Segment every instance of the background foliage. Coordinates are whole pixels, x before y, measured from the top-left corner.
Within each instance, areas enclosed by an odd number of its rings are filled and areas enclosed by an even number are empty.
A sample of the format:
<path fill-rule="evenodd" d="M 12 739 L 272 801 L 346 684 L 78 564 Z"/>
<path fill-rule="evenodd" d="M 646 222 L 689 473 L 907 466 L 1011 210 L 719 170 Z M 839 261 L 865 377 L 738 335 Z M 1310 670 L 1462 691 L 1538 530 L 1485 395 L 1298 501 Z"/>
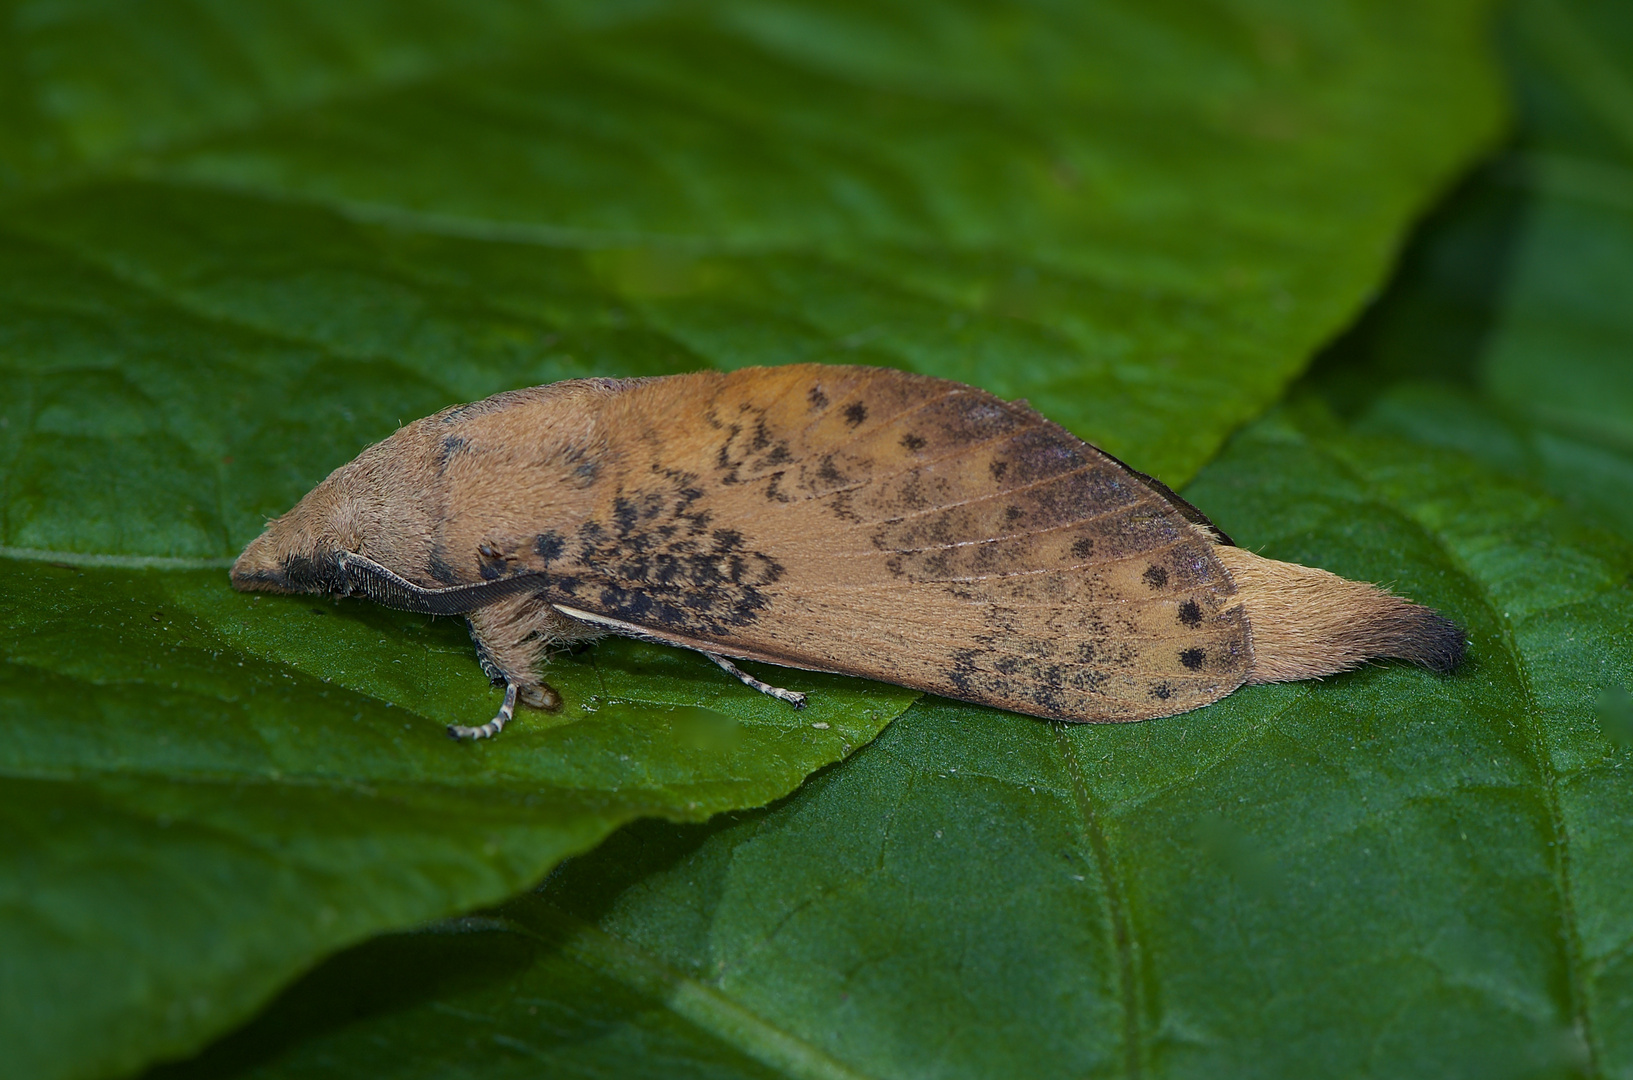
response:
<path fill-rule="evenodd" d="M 22 1076 L 110 1076 L 199 1049 L 338 946 L 397 929 L 324 961 L 240 1030 L 162 1074 L 886 1076 L 1330 1074 L 1528 1076 L 1633 1074 L 1625 766 L 1633 733 L 1627 505 L 1633 490 L 1633 303 L 1633 22 L 1610 2 L 1527 0 L 1502 17 L 1516 134 L 1422 227 L 1383 298 L 1290 389 L 1287 383 L 1379 287 L 1406 227 L 1497 134 L 1499 94 L 1477 4 L 461 4 L 11 4 L 0 43 L 0 697 L 0 1068 Z M 620 644 L 557 660 L 566 713 L 534 715 L 491 747 L 453 747 L 439 727 L 491 707 L 459 628 L 345 603 L 245 599 L 224 588 L 221 561 L 358 446 L 441 404 L 547 379 L 810 359 L 912 366 L 1014 395 L 1178 484 L 1246 546 L 1398 586 L 1470 628 L 1471 663 L 1454 679 L 1380 666 L 1317 684 L 1253 688 L 1187 717 L 1122 728 L 1064 728 L 843 679 L 816 685 L 823 713 L 780 712 L 682 653 Z M 512 895 L 592 845 L 528 893 L 488 912 L 406 929 Z"/>

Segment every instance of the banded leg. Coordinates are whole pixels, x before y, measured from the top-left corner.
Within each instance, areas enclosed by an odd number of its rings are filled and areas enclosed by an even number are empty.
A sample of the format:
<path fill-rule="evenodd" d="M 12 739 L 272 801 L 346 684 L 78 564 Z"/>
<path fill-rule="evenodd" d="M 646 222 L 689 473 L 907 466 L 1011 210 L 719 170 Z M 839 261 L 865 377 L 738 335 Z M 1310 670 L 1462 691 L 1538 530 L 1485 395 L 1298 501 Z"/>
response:
<path fill-rule="evenodd" d="M 732 675 L 747 686 L 769 696 L 787 702 L 796 709 L 804 709 L 807 700 L 805 694 L 770 685 L 752 676 L 738 667 L 725 657 L 715 653 L 703 652 L 704 655 L 723 670 Z"/>
<path fill-rule="evenodd" d="M 517 683 L 507 682 L 504 700 L 497 714 L 486 724 L 476 727 L 457 725 L 448 725 L 447 732 L 455 740 L 489 738 L 497 735 L 512 718 L 518 695 Z"/>
<path fill-rule="evenodd" d="M 539 679 L 539 667 L 549 646 L 600 637 L 601 630 L 585 627 L 557 613 L 539 597 L 526 595 L 508 598 L 466 615 L 480 667 L 494 685 L 506 685 L 506 702 L 494 719 L 481 727 L 451 726 L 449 732 L 456 738 L 479 738 L 495 736 L 512 717 L 516 702 L 549 712 L 560 708 L 563 700 L 557 691 Z"/>

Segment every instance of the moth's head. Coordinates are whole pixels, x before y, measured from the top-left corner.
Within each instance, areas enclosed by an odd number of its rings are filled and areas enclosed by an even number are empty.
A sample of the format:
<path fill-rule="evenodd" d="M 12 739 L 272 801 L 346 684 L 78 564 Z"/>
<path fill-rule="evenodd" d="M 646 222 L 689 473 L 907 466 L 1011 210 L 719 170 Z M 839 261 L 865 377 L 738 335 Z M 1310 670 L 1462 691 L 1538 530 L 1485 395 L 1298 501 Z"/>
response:
<path fill-rule="evenodd" d="M 235 562 L 230 573 L 233 586 L 239 590 L 284 593 L 350 593 L 356 583 L 349 581 L 341 558 L 348 553 L 360 553 L 388 564 L 416 536 L 423 536 L 421 503 L 411 460 L 394 438 L 365 451 L 360 457 L 336 470 L 287 513 L 271 521 Z"/>

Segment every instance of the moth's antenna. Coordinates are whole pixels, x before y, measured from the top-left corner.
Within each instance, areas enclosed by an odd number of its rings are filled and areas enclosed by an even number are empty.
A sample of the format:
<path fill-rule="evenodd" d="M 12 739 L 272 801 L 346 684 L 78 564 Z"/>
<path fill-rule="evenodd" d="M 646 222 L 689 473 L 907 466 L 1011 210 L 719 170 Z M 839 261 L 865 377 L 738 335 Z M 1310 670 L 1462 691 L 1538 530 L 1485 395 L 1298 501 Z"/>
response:
<path fill-rule="evenodd" d="M 1264 558 L 1242 549 L 1220 545 L 1213 550 L 1237 584 L 1237 595 L 1249 621 L 1254 660 L 1246 682 L 1264 683 L 1307 679 L 1349 670 L 1373 658 L 1401 658 L 1442 674 L 1454 671 L 1464 655 L 1466 641 L 1463 629 L 1433 610 L 1401 599 L 1374 585 L 1353 581 L 1319 569 Z"/>

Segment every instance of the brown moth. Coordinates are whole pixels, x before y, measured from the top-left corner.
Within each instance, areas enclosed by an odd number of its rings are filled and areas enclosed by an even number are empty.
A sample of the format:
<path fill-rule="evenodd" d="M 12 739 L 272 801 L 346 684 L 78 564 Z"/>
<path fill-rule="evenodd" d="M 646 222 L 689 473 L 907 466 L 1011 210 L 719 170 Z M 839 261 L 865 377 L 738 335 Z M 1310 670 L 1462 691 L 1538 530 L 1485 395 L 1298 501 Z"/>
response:
<path fill-rule="evenodd" d="M 698 650 L 748 684 L 800 707 L 804 696 L 751 679 L 726 658 L 861 676 L 1056 720 L 1112 723 L 1168 716 L 1218 700 L 1242 685 L 1325 676 L 1377 657 L 1399 657 L 1448 673 L 1463 655 L 1463 631 L 1433 611 L 1319 569 L 1265 559 L 1239 548 L 1178 495 L 1020 404 L 956 382 L 882 368 L 797 365 L 650 378 L 575 380 L 504 393 L 408 424 L 333 473 L 247 547 L 231 571 L 237 589 L 358 594 L 406 611 L 466 615 L 483 671 L 507 688 L 503 708 L 487 725 L 449 728 L 457 738 L 497 735 L 520 701 L 548 709 L 561 703 L 539 672 L 549 650 L 614 633 Z"/>

